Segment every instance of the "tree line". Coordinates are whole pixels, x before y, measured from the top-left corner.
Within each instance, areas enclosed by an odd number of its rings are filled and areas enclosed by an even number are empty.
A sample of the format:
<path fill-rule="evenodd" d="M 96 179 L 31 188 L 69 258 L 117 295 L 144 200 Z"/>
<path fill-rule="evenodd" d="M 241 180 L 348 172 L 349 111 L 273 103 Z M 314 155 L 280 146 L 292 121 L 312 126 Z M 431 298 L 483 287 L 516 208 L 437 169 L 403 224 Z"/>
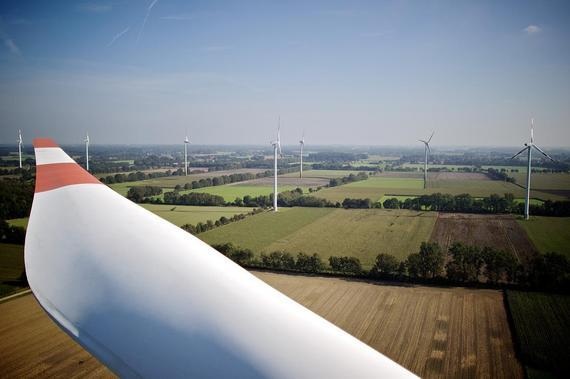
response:
<path fill-rule="evenodd" d="M 228 217 L 223 216 L 219 219 L 213 222 L 214 221 L 209 220 L 204 223 L 199 221 L 196 225 L 188 224 L 184 224 L 181 228 L 190 233 L 194 235 L 208 231 L 221 226 L 226 225 L 233 222 L 245 219 L 248 216 L 257 214 L 263 212 L 263 209 L 255 208 L 250 212 L 243 214 L 238 214 Z"/>
<path fill-rule="evenodd" d="M 455 243 L 445 252 L 436 242 L 423 242 L 417 253 L 410 254 L 403 262 L 392 255 L 385 253 L 378 254 L 371 270 L 364 270 L 358 258 L 347 256 L 330 256 L 326 265 L 319 255 L 300 252 L 295 255 L 284 251 L 276 251 L 269 253 L 261 253 L 258 258 L 250 249 L 241 248 L 229 243 L 211 246 L 243 267 L 260 268 L 318 274 L 331 274 L 372 278 L 385 280 L 431 282 L 447 284 L 471 284 L 484 283 L 494 285 L 512 285 L 527 288 L 560 291 L 570 291 L 570 261 L 563 254 L 551 253 L 537 256 L 526 264 L 520 264 L 512 253 L 490 247 L 479 247 Z"/>
<path fill-rule="evenodd" d="M 429 195 L 424 195 L 414 198 L 408 198 L 403 201 L 401 201 L 396 198 L 388 198 L 382 204 L 385 209 L 397 209 L 424 210 L 448 212 L 471 213 L 489 213 L 493 214 L 504 213 L 524 214 L 524 203 L 516 202 L 513 194 L 509 193 L 503 195 L 493 194 L 487 197 L 479 198 L 475 198 L 468 194 L 462 194 L 456 195 L 436 193 Z M 548 200 L 541 204 L 530 204 L 531 213 L 537 215 L 565 217 L 570 216 L 570 201 L 552 201 Z"/>
<path fill-rule="evenodd" d="M 338 186 L 345 184 L 368 179 L 369 175 L 364 172 L 360 172 L 356 175 L 352 173 L 349 175 L 344 177 L 336 178 L 331 178 L 329 181 L 329 187 L 333 187 Z"/>

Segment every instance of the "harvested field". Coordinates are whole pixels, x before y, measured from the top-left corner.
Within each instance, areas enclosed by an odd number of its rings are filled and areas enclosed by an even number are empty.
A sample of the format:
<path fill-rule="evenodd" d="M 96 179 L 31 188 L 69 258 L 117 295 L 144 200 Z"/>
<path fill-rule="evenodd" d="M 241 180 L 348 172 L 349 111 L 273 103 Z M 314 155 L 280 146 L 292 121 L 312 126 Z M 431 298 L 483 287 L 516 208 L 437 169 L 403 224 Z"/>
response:
<path fill-rule="evenodd" d="M 486 246 L 508 251 L 512 252 L 521 262 L 527 262 L 539 253 L 523 228 L 518 224 L 516 218 L 510 215 L 480 215 L 470 214 L 440 213 L 436 222 L 429 241 L 436 242 L 445 249 L 449 248 L 454 242 L 460 242 L 469 245 L 473 245 L 481 247 Z"/>
<path fill-rule="evenodd" d="M 25 295 L 12 300 L 0 303 L 0 363 L 0 378 L 59 377 L 71 378 L 94 377 L 115 377 L 112 373 L 56 326 L 41 308 L 32 295 Z"/>
<path fill-rule="evenodd" d="M 426 378 L 523 378 L 523 371 L 515 355 L 501 291 L 457 288 L 401 287 L 332 278 L 296 276 L 261 272 L 253 272 L 261 279 L 417 374 Z M 0 377 L 60 376 L 65 377 L 112 377 L 111 373 L 55 326 L 40 308 L 32 296 L 26 296 L 0 304 Z"/>

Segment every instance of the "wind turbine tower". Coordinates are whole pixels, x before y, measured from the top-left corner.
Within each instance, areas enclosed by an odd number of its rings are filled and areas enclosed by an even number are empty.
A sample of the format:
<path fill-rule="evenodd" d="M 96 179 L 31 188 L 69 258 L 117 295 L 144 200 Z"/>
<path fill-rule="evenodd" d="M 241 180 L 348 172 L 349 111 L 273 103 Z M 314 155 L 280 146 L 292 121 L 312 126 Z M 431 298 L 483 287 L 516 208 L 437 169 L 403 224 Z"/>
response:
<path fill-rule="evenodd" d="M 22 149 L 23 141 L 22 137 L 21 130 L 19 130 L 18 146 L 19 158 L 19 167 L 21 170 L 22 166 Z"/>
<path fill-rule="evenodd" d="M 300 177 L 302 180 L 303 174 L 303 150 L 305 141 L 304 138 L 304 132 L 303 132 L 301 140 L 299 141 L 300 145 Z"/>
<path fill-rule="evenodd" d="M 186 136 L 184 142 L 184 147 L 185 163 L 184 170 L 186 177 L 188 174 L 188 170 L 187 153 L 187 147 L 190 142 L 187 135 Z"/>
<path fill-rule="evenodd" d="M 274 196 L 273 203 L 274 211 L 277 212 L 278 210 L 277 200 L 278 196 L 277 185 L 277 177 L 278 173 L 277 168 L 278 152 L 279 150 L 279 156 L 283 156 L 282 155 L 280 140 L 280 118 L 279 116 L 278 123 L 277 136 L 277 140 L 270 142 L 274 149 Z"/>
<path fill-rule="evenodd" d="M 529 220 L 529 212 L 530 190 L 531 170 L 532 148 L 534 148 L 546 157 L 555 163 L 555 160 L 547 154 L 534 143 L 533 131 L 534 127 L 534 120 L 535 119 L 531 118 L 530 142 L 524 144 L 525 147 L 510 159 L 513 159 L 522 153 L 526 150 L 527 152 L 527 169 L 526 188 L 525 207 L 524 214 L 525 220 Z"/>
<path fill-rule="evenodd" d="M 425 151 L 424 170 L 424 189 L 428 188 L 427 187 L 428 164 L 428 152 L 431 153 L 431 152 L 429 144 L 434 134 L 434 132 L 432 132 L 432 133 L 428 140 L 427 141 L 419 139 L 420 142 L 424 143 L 425 147 Z"/>
<path fill-rule="evenodd" d="M 86 170 L 89 171 L 89 147 L 90 141 L 88 133 L 86 133 L 86 136 L 84 140 L 85 144 L 86 156 Z"/>

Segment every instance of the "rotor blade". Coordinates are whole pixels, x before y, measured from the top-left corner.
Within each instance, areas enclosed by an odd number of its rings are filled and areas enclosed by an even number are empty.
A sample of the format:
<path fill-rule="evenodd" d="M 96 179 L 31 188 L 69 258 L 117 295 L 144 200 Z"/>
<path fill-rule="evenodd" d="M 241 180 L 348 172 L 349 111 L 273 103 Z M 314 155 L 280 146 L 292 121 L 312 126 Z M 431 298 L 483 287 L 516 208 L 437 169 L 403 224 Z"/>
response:
<path fill-rule="evenodd" d="M 534 130 L 534 118 L 531 118 L 531 138 L 530 140 L 532 144 L 534 141 L 533 128 Z"/>
<path fill-rule="evenodd" d="M 530 147 L 527 147 L 529 146 L 525 147 L 520 151 L 511 157 L 510 159 L 513 159 L 519 155 L 523 152 L 528 148 Z"/>
<path fill-rule="evenodd" d="M 549 159 L 554 162 L 556 162 L 553 158 L 546 153 L 536 145 L 533 144 L 532 146 L 536 149 L 542 154 Z"/>
<path fill-rule="evenodd" d="M 431 135 L 427 141 L 428 145 L 431 140 L 435 132 L 434 130 Z"/>
<path fill-rule="evenodd" d="M 423 140 L 419 139 L 418 141 L 423 142 L 421 143 L 427 144 L 427 142 Z"/>
<path fill-rule="evenodd" d="M 386 357 L 266 284 L 191 234 L 151 213 L 110 189 L 78 165 L 52 139 L 36 139 L 34 143 L 37 166 L 35 194 L 25 240 L 25 267 L 29 284 L 37 300 L 57 325 L 120 377 L 289 377 L 293 378 L 362 377 L 415 377 L 411 373 Z"/>
<path fill-rule="evenodd" d="M 431 150 L 429 144 L 430 143 L 426 143 L 427 150 L 428 150 L 431 155 Z"/>

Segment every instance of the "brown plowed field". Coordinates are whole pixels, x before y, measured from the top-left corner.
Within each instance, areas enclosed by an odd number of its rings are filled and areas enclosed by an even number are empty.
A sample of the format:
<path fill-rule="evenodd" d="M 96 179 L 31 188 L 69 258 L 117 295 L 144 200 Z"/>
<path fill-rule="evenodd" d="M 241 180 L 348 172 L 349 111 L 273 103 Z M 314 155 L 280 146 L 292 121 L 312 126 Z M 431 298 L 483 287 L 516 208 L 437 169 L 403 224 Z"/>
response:
<path fill-rule="evenodd" d="M 384 285 L 332 278 L 298 276 L 259 272 L 254 272 L 258 277 L 412 371 L 425 378 L 523 378 L 523 371 L 515 355 L 501 291 L 457 288 L 409 287 Z M 25 377 L 112 377 L 111 373 L 55 326 L 30 294 L 0 304 L 0 378 Z"/>
<path fill-rule="evenodd" d="M 440 213 L 436 222 L 430 238 L 430 242 L 436 242 L 445 249 L 449 248 L 454 242 L 461 242 L 468 245 L 473 245 L 481 247 L 487 246 L 503 250 L 511 251 L 522 263 L 527 262 L 539 252 L 531 241 L 523 228 L 519 225 L 514 217 L 510 215 L 487 215 L 444 213 Z"/>
<path fill-rule="evenodd" d="M 482 173 L 477 173 L 455 172 L 429 172 L 429 175 L 432 180 L 491 180 L 486 174 Z"/>

